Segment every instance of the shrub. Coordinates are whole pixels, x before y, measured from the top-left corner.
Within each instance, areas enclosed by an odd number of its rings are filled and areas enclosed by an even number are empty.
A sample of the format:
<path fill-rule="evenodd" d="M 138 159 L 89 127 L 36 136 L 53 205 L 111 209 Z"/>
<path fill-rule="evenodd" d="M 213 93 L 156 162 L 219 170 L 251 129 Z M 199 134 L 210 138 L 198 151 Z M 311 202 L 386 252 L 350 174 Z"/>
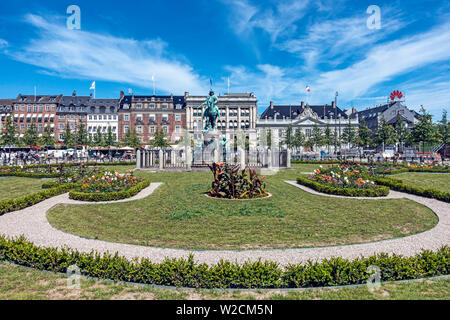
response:
<path fill-rule="evenodd" d="M 125 190 L 114 192 L 100 192 L 98 193 L 82 192 L 75 190 L 71 190 L 69 193 L 69 198 L 74 200 L 89 201 L 95 202 L 104 201 L 111 201 L 129 198 L 135 195 L 150 185 L 150 181 L 147 179 L 145 179 L 140 182 L 135 185 L 135 186 Z"/>
<path fill-rule="evenodd" d="M 334 257 L 318 262 L 308 261 L 303 264 L 289 264 L 283 270 L 276 262 L 264 261 L 246 262 L 242 265 L 222 260 L 214 266 L 196 262 L 191 254 L 188 258 L 171 259 L 167 258 L 161 263 L 154 263 L 145 258 L 129 260 L 116 254 L 112 255 L 108 253 L 100 254 L 94 251 L 87 253 L 82 253 L 66 248 L 59 248 L 39 247 L 21 237 L 12 239 L 0 235 L 0 260 L 38 269 L 56 272 L 66 272 L 68 267 L 75 265 L 79 267 L 82 275 L 120 281 L 170 286 L 200 288 L 290 288 L 363 284 L 368 278 L 367 268 L 372 265 L 379 266 L 381 273 L 381 280 L 386 281 L 400 280 L 443 275 L 449 274 L 450 254 L 450 248 L 446 245 L 435 251 L 423 250 L 419 254 L 409 257 L 398 255 L 389 255 L 384 253 L 368 257 L 362 257 L 352 260 Z"/>
<path fill-rule="evenodd" d="M 13 211 L 20 210 L 33 205 L 47 199 L 57 195 L 62 194 L 69 191 L 77 185 L 72 183 L 70 184 L 63 184 L 32 194 L 20 197 L 13 199 L 9 199 L 0 201 L 0 215 Z"/>
<path fill-rule="evenodd" d="M 303 177 L 297 177 L 297 183 L 304 185 L 319 192 L 330 194 L 345 196 L 354 197 L 376 197 L 387 196 L 389 193 L 389 188 L 384 186 L 380 186 L 378 185 L 374 188 L 369 189 L 355 188 L 348 188 L 336 187 L 330 184 L 330 185 L 323 184 Z"/>
<path fill-rule="evenodd" d="M 447 202 L 450 202 L 450 192 L 441 191 L 433 188 L 425 188 L 409 185 L 404 184 L 401 180 L 384 177 L 375 177 L 374 179 L 377 184 L 386 186 L 394 190 L 407 193 L 414 194 L 420 196 L 431 198 Z"/>

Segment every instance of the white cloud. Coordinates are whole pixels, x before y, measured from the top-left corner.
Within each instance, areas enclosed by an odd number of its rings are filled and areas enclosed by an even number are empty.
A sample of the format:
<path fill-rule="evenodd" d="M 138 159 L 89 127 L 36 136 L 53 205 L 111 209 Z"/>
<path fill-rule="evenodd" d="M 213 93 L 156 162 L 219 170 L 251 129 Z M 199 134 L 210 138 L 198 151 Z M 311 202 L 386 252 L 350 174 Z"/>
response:
<path fill-rule="evenodd" d="M 2 39 L 0 39 L 0 49 L 3 48 L 8 47 L 9 45 L 9 44 L 6 40 Z"/>
<path fill-rule="evenodd" d="M 159 90 L 177 93 L 182 93 L 187 90 L 193 93 L 201 93 L 208 89 L 202 83 L 208 83 L 193 71 L 191 66 L 172 57 L 167 50 L 167 44 L 159 39 L 142 41 L 111 36 L 80 30 L 69 30 L 63 25 L 51 23 L 39 16 L 30 14 L 26 16 L 26 21 L 37 28 L 39 36 L 22 49 L 9 54 L 13 59 L 43 68 L 46 71 L 63 77 L 120 82 L 148 88 L 152 87 L 151 76 L 155 75 L 156 85 Z"/>
<path fill-rule="evenodd" d="M 246 0 L 235 0 L 225 2 L 231 8 L 231 28 L 239 35 L 247 37 L 253 35 L 254 29 L 260 29 L 269 34 L 272 42 L 274 42 L 280 37 L 294 33 L 296 30 L 295 22 L 301 19 L 305 16 L 309 4 L 309 0 L 297 1 L 299 0 L 293 0 L 280 2 L 272 8 L 262 9 L 250 3 Z"/>

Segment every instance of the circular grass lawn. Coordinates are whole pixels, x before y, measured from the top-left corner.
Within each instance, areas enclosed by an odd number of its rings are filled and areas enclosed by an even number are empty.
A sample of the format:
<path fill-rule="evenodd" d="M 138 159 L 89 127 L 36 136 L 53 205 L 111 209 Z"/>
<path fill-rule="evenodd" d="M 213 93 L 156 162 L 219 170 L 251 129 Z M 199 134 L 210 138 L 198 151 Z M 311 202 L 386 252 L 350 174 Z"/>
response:
<path fill-rule="evenodd" d="M 57 205 L 47 215 L 49 222 L 58 229 L 81 236 L 109 241 L 159 247 L 168 247 L 192 249 L 237 249 L 282 248 L 327 246 L 368 242 L 406 236 L 430 229 L 436 225 L 438 220 L 432 211 L 424 206 L 407 199 L 390 199 L 374 200 L 344 199 L 313 195 L 284 182 L 284 180 L 294 180 L 306 168 L 298 168 L 294 170 L 285 170 L 264 180 L 272 197 L 249 202 L 209 199 L 203 195 L 208 189 L 212 180 L 212 174 L 208 172 L 177 172 L 151 173 L 139 171 L 135 175 L 149 178 L 151 182 L 164 182 L 161 186 L 147 198 L 126 203 L 87 205 Z"/>

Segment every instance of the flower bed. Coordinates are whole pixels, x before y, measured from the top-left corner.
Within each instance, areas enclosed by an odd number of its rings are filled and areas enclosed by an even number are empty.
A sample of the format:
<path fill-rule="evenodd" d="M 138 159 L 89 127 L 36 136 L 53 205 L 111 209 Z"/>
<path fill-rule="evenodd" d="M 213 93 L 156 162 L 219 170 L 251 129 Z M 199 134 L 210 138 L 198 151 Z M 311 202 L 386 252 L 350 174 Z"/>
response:
<path fill-rule="evenodd" d="M 446 165 L 443 165 L 435 163 L 426 163 L 422 164 L 395 164 L 397 165 L 389 164 L 378 164 L 375 166 L 371 167 L 371 171 L 375 174 L 390 175 L 408 172 L 420 172 L 443 173 L 450 173 L 450 167 Z"/>
<path fill-rule="evenodd" d="M 221 261 L 214 265 L 196 262 L 191 254 L 188 258 L 166 259 L 160 263 L 155 263 L 146 258 L 130 260 L 117 254 L 101 254 L 94 251 L 87 253 L 65 248 L 39 247 L 22 237 L 10 239 L 0 235 L 0 261 L 9 261 L 20 265 L 48 271 L 65 273 L 70 266 L 75 265 L 80 268 L 81 275 L 110 280 L 181 287 L 204 288 L 293 288 L 350 285 L 366 283 L 371 275 L 367 267 L 375 265 L 380 268 L 381 281 L 392 281 L 444 275 L 450 274 L 450 248 L 446 245 L 435 251 L 424 250 L 420 253 L 409 257 L 399 255 L 383 253 L 368 257 L 362 257 L 352 260 L 334 257 L 320 261 L 309 261 L 303 264 L 289 264 L 283 269 L 277 263 L 270 261 L 248 261 L 242 264 L 228 261 Z"/>
<path fill-rule="evenodd" d="M 265 184 L 262 180 L 266 177 L 259 178 L 256 171 L 248 168 L 241 170 L 239 165 L 230 165 L 226 163 L 213 163 L 212 165 L 208 165 L 214 176 L 214 180 L 211 185 L 211 188 L 208 193 L 209 197 L 232 199 L 249 199 L 266 197 L 269 195 L 265 190 Z"/>
<path fill-rule="evenodd" d="M 347 196 L 361 196 L 371 197 L 386 196 L 389 192 L 389 188 L 379 186 L 370 178 L 366 167 L 358 164 L 345 165 L 330 165 L 326 168 L 321 167 L 315 170 L 313 175 L 309 176 L 308 178 L 298 177 L 297 182 L 312 188 L 317 191 L 332 194 Z"/>
<path fill-rule="evenodd" d="M 69 193 L 69 197 L 72 199 L 88 201 L 106 201 L 124 199 L 133 196 L 150 184 L 149 180 L 146 180 L 142 178 L 138 178 L 133 175 L 133 170 L 131 170 L 126 174 L 118 174 L 117 171 L 112 172 L 107 172 L 97 175 L 93 175 L 82 180 L 77 188 Z"/>

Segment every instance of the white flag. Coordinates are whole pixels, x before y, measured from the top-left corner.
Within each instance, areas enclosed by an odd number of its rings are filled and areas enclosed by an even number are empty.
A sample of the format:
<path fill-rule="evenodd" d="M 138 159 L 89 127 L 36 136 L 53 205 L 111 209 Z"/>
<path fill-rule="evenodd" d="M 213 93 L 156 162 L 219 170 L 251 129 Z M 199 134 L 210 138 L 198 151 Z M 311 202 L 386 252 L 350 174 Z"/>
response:
<path fill-rule="evenodd" d="M 95 81 L 93 81 L 93 83 L 91 85 L 90 90 L 95 90 Z"/>

